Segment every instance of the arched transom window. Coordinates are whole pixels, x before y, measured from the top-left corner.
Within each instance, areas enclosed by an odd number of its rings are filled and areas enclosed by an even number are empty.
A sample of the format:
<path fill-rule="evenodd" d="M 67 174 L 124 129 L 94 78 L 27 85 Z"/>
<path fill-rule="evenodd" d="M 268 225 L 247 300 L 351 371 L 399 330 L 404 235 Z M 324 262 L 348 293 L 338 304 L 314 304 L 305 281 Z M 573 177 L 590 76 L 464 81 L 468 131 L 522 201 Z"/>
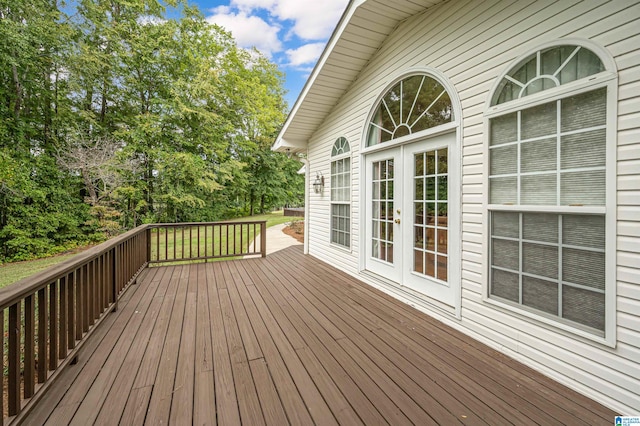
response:
<path fill-rule="evenodd" d="M 426 75 L 413 75 L 398 82 L 384 95 L 377 106 L 369 124 L 367 140 L 367 146 L 369 147 L 396 139 L 453 121 L 452 103 L 449 95 L 443 85 L 433 78 Z"/>
<path fill-rule="evenodd" d="M 502 80 L 492 100 L 492 105 L 500 104 L 559 86 L 597 74 L 605 70 L 603 63 L 597 55 L 584 47 L 572 45 L 564 45 L 541 50 L 532 55 L 513 68 Z"/>

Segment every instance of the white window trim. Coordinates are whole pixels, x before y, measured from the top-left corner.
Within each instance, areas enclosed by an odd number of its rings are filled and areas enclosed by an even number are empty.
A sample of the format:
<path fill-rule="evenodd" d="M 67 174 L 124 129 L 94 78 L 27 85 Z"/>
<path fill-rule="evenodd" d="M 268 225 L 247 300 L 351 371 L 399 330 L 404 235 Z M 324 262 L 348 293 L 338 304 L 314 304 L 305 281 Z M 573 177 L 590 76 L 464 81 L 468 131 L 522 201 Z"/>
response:
<path fill-rule="evenodd" d="M 331 187 L 332 183 L 333 175 L 329 173 L 329 229 L 328 238 L 330 246 L 348 253 L 352 253 L 353 249 L 353 210 L 352 206 L 353 194 L 353 155 L 352 144 L 347 140 L 349 147 L 349 151 L 333 156 L 330 155 L 330 173 L 333 162 L 347 158 L 349 158 L 349 178 L 350 182 L 349 189 L 349 201 L 336 201 L 332 199 Z M 332 241 L 333 225 L 333 217 L 332 208 L 334 204 L 337 205 L 348 205 L 349 211 L 349 247 L 337 243 Z M 334 144 L 331 144 L 331 151 L 333 151 Z"/>
<path fill-rule="evenodd" d="M 580 337 L 587 341 L 615 348 L 617 341 L 616 319 L 617 315 L 616 302 L 617 287 L 616 274 L 616 218 L 617 204 L 616 200 L 617 188 L 617 107 L 618 79 L 615 67 L 615 63 L 606 50 L 588 41 L 572 39 L 562 39 L 531 49 L 511 63 L 496 81 L 486 101 L 488 108 L 484 115 L 484 141 L 483 154 L 485 159 L 483 167 L 483 187 L 489 189 L 489 169 L 490 119 L 498 116 L 604 87 L 607 89 L 606 106 L 607 110 L 605 183 L 606 195 L 604 207 L 550 206 L 534 207 L 489 204 L 489 190 L 483 192 L 483 228 L 484 232 L 483 245 L 483 272 L 485 276 L 483 283 L 482 301 L 492 307 L 525 319 L 529 319 L 549 330 Z M 603 335 L 599 335 L 577 325 L 573 325 L 539 311 L 531 311 L 523 306 L 516 306 L 490 297 L 489 271 L 490 267 L 490 211 L 498 211 L 525 212 L 529 211 L 557 213 L 605 214 L 605 329 Z M 580 45 L 596 53 L 604 64 L 606 71 L 586 78 L 515 100 L 494 106 L 489 106 L 495 91 L 505 75 L 523 60 L 539 50 L 569 44 Z"/>

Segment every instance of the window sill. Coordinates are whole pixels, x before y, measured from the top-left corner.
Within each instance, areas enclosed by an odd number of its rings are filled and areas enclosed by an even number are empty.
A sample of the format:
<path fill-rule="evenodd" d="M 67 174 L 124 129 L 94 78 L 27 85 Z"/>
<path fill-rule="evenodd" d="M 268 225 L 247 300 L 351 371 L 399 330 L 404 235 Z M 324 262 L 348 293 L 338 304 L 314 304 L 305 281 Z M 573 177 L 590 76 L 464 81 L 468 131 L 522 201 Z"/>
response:
<path fill-rule="evenodd" d="M 482 300 L 493 308 L 502 310 L 506 314 L 516 316 L 524 320 L 534 320 L 535 322 L 528 321 L 534 327 L 541 327 L 553 332 L 571 337 L 578 337 L 583 339 L 586 343 L 593 344 L 593 343 L 611 348 L 616 348 L 616 342 L 614 338 L 607 339 L 604 332 L 585 327 L 578 324 L 573 325 L 567 321 L 550 316 L 546 316 L 542 313 L 538 311 L 530 311 L 525 307 L 513 305 L 505 301 L 484 296 Z"/>

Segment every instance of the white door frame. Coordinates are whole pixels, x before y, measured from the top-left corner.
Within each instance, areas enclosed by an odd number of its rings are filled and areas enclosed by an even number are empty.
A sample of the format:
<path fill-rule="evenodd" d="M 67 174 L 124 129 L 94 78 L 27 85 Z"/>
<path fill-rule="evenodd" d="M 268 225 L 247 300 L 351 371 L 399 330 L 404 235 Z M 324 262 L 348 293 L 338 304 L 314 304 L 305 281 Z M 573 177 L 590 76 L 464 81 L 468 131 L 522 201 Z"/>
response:
<path fill-rule="evenodd" d="M 386 149 L 363 155 L 362 186 L 362 205 L 361 226 L 365 231 L 361 241 L 364 255 L 361 259 L 361 270 L 372 272 L 398 284 L 402 288 L 407 288 L 459 310 L 461 261 L 460 263 L 461 225 L 460 165 L 457 132 L 452 131 L 400 145 L 395 144 Z M 413 154 L 445 147 L 449 147 L 448 176 L 448 270 L 446 282 L 428 278 L 413 271 L 414 212 L 413 199 Z M 372 238 L 371 197 L 372 185 L 371 171 L 372 163 L 389 158 L 394 158 L 394 226 L 394 263 L 382 262 L 372 258 Z"/>

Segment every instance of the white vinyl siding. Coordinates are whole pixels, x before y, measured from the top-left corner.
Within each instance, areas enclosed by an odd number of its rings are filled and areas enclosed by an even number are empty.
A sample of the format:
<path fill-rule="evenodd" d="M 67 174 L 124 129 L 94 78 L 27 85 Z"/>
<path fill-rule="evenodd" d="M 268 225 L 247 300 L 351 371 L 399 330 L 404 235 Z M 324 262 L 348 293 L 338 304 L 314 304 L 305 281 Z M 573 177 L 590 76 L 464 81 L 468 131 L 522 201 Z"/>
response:
<path fill-rule="evenodd" d="M 413 69 L 435 69 L 447 76 L 458 94 L 462 107 L 462 122 L 461 243 L 462 318 L 454 319 L 408 295 L 383 286 L 378 287 L 412 304 L 454 327 L 494 347 L 573 388 L 623 413 L 638 413 L 640 397 L 640 205 L 640 39 L 638 27 L 640 3 L 617 1 L 605 3 L 568 0 L 563 2 L 451 1 L 405 20 L 392 33 L 309 139 L 308 156 L 311 169 L 329 175 L 332 143 L 342 134 L 351 141 L 352 217 L 352 251 L 348 254 L 331 246 L 329 237 L 331 204 L 327 194 L 310 194 L 309 241 L 311 254 L 354 275 L 359 274 L 361 250 L 359 237 L 363 232 L 359 186 L 363 185 L 360 175 L 361 144 L 366 134 L 368 116 L 378 98 L 393 80 Z M 618 102 L 606 111 L 618 117 L 610 155 L 616 162 L 611 169 L 616 176 L 615 191 L 605 195 L 613 198 L 614 212 L 605 220 L 615 220 L 613 235 L 606 235 L 616 247 L 613 271 L 615 275 L 617 316 L 614 346 L 603 345 L 511 311 L 490 305 L 483 298 L 487 293 L 488 275 L 489 225 L 485 207 L 489 202 L 486 187 L 489 175 L 487 122 L 485 115 L 494 85 L 503 71 L 519 57 L 545 43 L 556 42 L 562 39 L 592 40 L 611 55 L 617 68 Z"/>

